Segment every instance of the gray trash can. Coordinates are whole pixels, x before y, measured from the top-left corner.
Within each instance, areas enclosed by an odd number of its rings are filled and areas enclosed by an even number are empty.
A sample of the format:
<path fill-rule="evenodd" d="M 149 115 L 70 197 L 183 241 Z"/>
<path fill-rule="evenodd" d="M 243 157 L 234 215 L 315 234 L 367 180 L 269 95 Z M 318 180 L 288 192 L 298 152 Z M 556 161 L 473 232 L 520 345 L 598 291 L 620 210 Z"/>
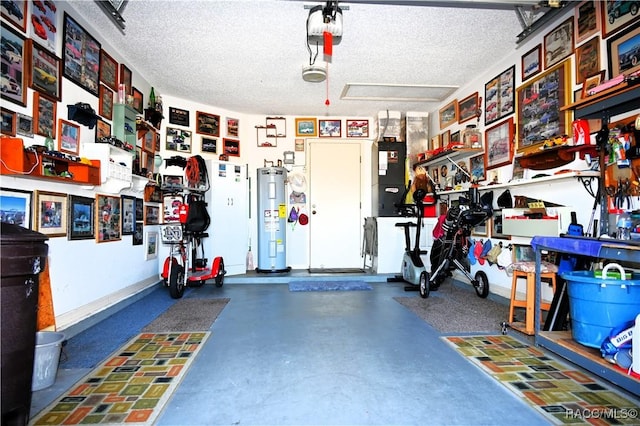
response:
<path fill-rule="evenodd" d="M 0 222 L 0 291 L 1 309 L 0 313 L 1 355 L 1 417 L 2 425 L 26 425 L 30 416 L 31 393 L 37 322 L 37 314 L 39 285 L 39 274 L 44 268 L 49 247 L 44 242 L 49 238 L 43 234 L 29 230 L 19 226 Z"/>

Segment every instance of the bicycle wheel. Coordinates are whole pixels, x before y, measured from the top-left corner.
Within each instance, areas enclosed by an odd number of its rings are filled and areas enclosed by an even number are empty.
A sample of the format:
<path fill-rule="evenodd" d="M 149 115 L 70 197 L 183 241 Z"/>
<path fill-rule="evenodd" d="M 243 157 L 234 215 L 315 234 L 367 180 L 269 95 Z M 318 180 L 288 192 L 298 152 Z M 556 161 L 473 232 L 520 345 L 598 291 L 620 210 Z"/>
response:
<path fill-rule="evenodd" d="M 475 275 L 474 279 L 472 282 L 473 287 L 474 287 L 477 294 L 480 298 L 486 298 L 489 293 L 489 283 L 487 275 L 482 271 L 478 271 Z"/>
<path fill-rule="evenodd" d="M 169 288 L 170 294 L 172 298 L 177 299 L 182 297 L 184 292 L 184 267 L 176 263 L 172 264 L 169 280 Z"/>

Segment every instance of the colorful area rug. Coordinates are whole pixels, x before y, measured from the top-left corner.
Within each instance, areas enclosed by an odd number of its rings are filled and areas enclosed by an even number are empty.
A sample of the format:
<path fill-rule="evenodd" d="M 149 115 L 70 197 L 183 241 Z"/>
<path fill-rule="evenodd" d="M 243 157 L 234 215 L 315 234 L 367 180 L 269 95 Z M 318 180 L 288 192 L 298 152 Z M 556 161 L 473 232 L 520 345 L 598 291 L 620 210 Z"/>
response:
<path fill-rule="evenodd" d="M 210 333 L 206 332 L 186 333 L 142 333 L 135 337 L 35 417 L 29 424 L 35 425 L 86 424 L 151 424 L 156 419 L 182 379 Z"/>
<path fill-rule="evenodd" d="M 314 281 L 316 280 L 304 281 L 293 281 L 289 282 L 289 290 L 293 292 L 324 291 L 349 291 L 372 290 L 372 287 L 364 281 L 353 280 L 327 281 Z"/>
<path fill-rule="evenodd" d="M 612 388 L 569 366 L 546 355 L 541 351 L 509 336 L 482 336 L 454 337 L 441 337 L 464 356 L 484 371 L 527 402 L 554 424 L 634 425 L 639 425 L 640 419 L 638 403 L 626 398 Z"/>

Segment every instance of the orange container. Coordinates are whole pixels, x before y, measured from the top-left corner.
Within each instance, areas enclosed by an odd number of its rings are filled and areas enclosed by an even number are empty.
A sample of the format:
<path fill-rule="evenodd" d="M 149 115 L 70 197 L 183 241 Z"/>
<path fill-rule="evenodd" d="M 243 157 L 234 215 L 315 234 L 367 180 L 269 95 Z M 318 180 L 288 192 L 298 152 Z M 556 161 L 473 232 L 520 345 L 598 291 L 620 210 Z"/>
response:
<path fill-rule="evenodd" d="M 0 174 L 19 174 L 24 172 L 26 168 L 26 162 L 23 142 L 21 138 L 7 137 L 2 137 L 0 140 L 0 165 Z"/>

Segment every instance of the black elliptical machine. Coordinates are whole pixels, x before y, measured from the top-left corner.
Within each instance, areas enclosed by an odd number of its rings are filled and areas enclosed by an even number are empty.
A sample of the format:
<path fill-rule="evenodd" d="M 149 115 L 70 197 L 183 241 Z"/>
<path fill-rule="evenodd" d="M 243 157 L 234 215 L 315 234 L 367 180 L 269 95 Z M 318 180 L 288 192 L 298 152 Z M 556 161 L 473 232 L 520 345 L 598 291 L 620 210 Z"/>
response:
<path fill-rule="evenodd" d="M 405 190 L 399 203 L 394 204 L 401 217 L 416 217 L 416 222 L 401 222 L 394 225 L 404 229 L 405 245 L 401 268 L 403 274 L 388 278 L 386 282 L 406 282 L 410 284 L 404 287 L 404 291 L 412 291 L 419 290 L 421 297 L 426 298 L 429 296 L 429 274 L 420 256 L 422 254 L 427 254 L 427 251 L 421 250 L 419 246 L 420 242 L 420 234 L 422 226 L 422 220 L 424 216 L 424 205 L 435 205 L 435 201 L 425 204 L 424 200 L 427 195 L 427 191 L 423 189 L 416 189 L 413 194 L 414 204 L 408 204 L 404 203 L 411 186 L 410 180 Z M 415 243 L 412 248 L 409 228 L 415 228 Z"/>
<path fill-rule="evenodd" d="M 489 293 L 489 280 L 483 271 L 476 272 L 475 277 L 471 275 L 469 262 L 467 257 L 470 247 L 468 239 L 473 228 L 487 221 L 492 216 L 493 192 L 488 190 L 480 199 L 478 195 L 478 189 L 471 187 L 468 192 L 468 198 L 460 197 L 458 206 L 453 206 L 449 208 L 442 226 L 444 233 L 441 237 L 434 240 L 430 253 L 431 271 L 429 285 L 430 290 L 437 290 L 444 280 L 452 275 L 451 271 L 458 269 L 470 281 L 479 297 L 486 298 Z"/>

